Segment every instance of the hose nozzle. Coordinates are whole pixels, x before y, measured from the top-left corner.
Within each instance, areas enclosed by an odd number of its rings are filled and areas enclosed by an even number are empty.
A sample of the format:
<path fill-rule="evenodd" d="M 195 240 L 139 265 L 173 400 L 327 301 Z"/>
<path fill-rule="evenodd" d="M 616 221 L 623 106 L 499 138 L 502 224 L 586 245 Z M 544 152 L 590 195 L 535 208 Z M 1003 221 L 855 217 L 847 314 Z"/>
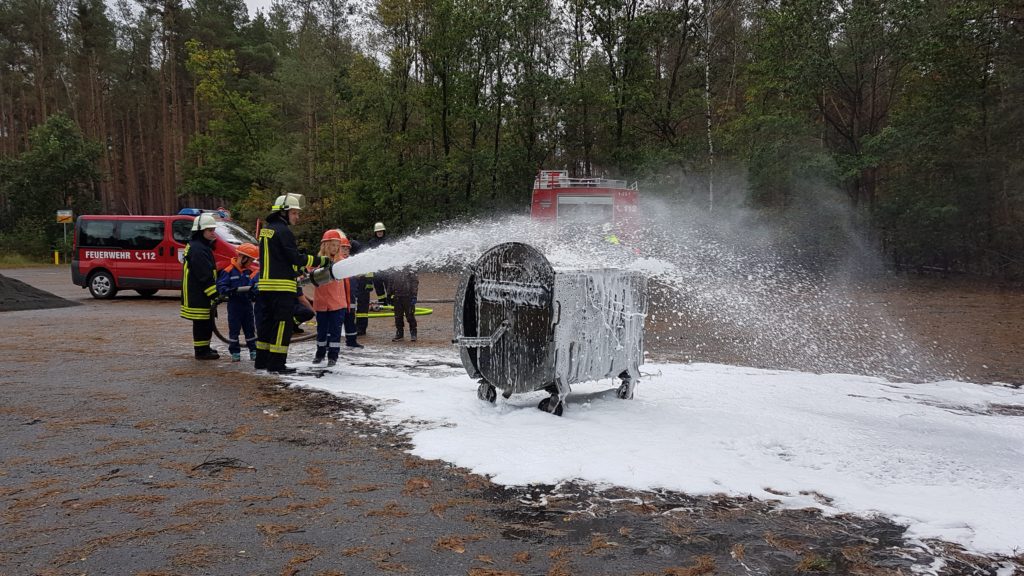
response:
<path fill-rule="evenodd" d="M 310 282 L 315 286 L 320 286 L 337 280 L 333 276 L 331 266 L 326 267 L 318 268 L 311 272 L 309 275 Z"/>

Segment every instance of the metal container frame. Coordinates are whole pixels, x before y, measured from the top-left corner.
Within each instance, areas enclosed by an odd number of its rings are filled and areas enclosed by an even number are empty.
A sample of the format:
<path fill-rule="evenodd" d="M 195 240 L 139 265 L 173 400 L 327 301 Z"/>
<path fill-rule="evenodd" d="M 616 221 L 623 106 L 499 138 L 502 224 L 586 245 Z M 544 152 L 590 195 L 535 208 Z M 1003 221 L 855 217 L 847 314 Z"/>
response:
<path fill-rule="evenodd" d="M 495 403 L 499 388 L 506 399 L 514 394 L 545 390 L 550 394 L 537 407 L 560 416 L 573 383 L 617 377 L 621 382 L 616 391 L 617 396 L 624 399 L 632 398 L 643 359 L 643 329 L 647 311 L 646 279 L 641 273 L 616 269 L 578 270 L 555 270 L 543 254 L 528 244 L 512 242 L 496 245 L 483 254 L 464 274 L 456 291 L 453 316 L 455 337 L 453 343 L 458 345 L 463 366 L 471 377 L 479 380 L 478 397 Z"/>

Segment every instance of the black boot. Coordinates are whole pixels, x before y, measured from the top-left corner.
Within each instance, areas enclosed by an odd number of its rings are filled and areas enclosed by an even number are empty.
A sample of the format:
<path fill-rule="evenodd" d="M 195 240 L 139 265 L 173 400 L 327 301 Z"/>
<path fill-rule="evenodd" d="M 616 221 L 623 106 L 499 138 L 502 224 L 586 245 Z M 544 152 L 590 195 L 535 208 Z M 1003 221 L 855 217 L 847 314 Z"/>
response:
<path fill-rule="evenodd" d="M 403 330 L 396 330 L 395 336 L 392 338 L 392 342 L 396 342 L 400 341 L 404 339 L 404 334 Z"/>
<path fill-rule="evenodd" d="M 411 341 L 416 341 L 417 339 L 417 332 L 415 328 L 411 328 L 410 331 L 410 337 Z"/>
<path fill-rule="evenodd" d="M 270 357 L 268 361 L 267 371 L 272 373 L 284 375 L 293 374 L 298 370 L 290 368 L 285 365 L 287 356 L 286 354 L 278 353 L 270 353 Z"/>
<path fill-rule="evenodd" d="M 202 346 L 200 347 L 195 347 L 195 358 L 198 360 L 215 360 L 220 358 L 219 353 L 212 349 L 208 346 Z"/>
<path fill-rule="evenodd" d="M 267 369 L 268 365 L 269 355 L 269 351 L 262 349 L 256 349 L 256 355 L 254 361 L 254 368 L 257 370 L 263 370 Z"/>

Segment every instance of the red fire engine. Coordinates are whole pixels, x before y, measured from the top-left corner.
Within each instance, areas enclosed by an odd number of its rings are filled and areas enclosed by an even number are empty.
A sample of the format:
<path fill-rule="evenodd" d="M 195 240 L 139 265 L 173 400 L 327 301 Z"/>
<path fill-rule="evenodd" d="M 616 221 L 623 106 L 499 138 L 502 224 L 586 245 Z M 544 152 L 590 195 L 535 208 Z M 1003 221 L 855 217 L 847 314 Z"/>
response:
<path fill-rule="evenodd" d="M 629 221 L 636 217 L 638 210 L 638 192 L 636 182 L 628 186 L 626 181 L 600 178 L 570 178 L 568 171 L 560 170 L 541 170 L 534 181 L 531 211 L 531 216 L 535 219 L 558 221 L 571 220 L 575 222 L 594 223 L 609 223 L 622 228 Z"/>

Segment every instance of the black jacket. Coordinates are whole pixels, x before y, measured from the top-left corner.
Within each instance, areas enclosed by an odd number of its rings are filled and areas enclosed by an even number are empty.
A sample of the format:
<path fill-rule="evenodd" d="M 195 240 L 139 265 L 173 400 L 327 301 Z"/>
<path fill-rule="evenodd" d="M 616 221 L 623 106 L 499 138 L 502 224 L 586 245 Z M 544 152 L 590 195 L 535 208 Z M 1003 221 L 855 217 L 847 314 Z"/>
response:
<path fill-rule="evenodd" d="M 418 275 L 409 268 L 403 268 L 389 271 L 387 274 L 389 288 L 391 293 L 396 296 L 409 297 L 416 297 L 418 290 Z"/>
<path fill-rule="evenodd" d="M 279 292 L 288 292 L 295 293 L 297 289 L 296 279 L 296 269 L 301 270 L 313 266 L 327 266 L 330 262 L 327 257 L 303 254 L 299 251 L 294 235 L 281 212 L 276 212 L 268 216 L 259 234 L 260 250 L 260 272 L 258 286 L 260 293 Z"/>
<path fill-rule="evenodd" d="M 382 237 L 377 237 L 375 233 L 371 236 L 367 243 L 367 249 L 372 249 L 389 243 L 390 239 L 385 231 L 385 235 Z"/>
<path fill-rule="evenodd" d="M 216 283 L 217 273 L 212 249 L 213 243 L 204 239 L 201 232 L 193 232 L 193 236 L 186 247 L 183 256 L 183 270 L 181 300 L 181 317 L 192 320 L 208 320 L 211 316 L 212 298 L 217 294 Z"/>

